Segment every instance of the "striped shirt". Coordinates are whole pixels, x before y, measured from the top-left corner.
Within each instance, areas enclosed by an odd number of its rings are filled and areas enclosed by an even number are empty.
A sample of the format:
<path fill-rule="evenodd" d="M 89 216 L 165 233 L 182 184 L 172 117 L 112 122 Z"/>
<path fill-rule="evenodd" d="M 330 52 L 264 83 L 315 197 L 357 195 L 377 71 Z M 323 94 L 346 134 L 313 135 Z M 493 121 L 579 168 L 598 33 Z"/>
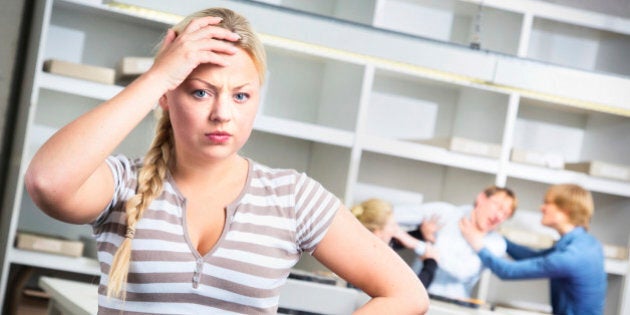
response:
<path fill-rule="evenodd" d="M 124 238 L 126 229 L 124 207 L 125 200 L 134 195 L 137 185 L 137 175 L 142 161 L 131 160 L 124 156 L 109 157 L 107 162 L 114 176 L 115 192 L 110 205 L 93 224 L 102 276 L 99 288 L 99 314 L 120 314 L 122 309 L 127 314 L 274 314 L 278 309 L 279 289 L 285 282 L 291 269 L 298 261 L 302 252 L 312 253 L 325 234 L 342 202 L 317 182 L 303 173 L 285 169 L 272 169 L 250 160 L 246 185 L 238 198 L 226 208 L 226 223 L 219 240 L 205 256 L 201 256 L 191 243 L 187 233 L 185 210 L 186 200 L 178 190 L 171 176 L 167 174 L 163 191 L 149 206 L 138 223 L 132 245 L 132 254 L 125 301 L 106 297 L 109 269 L 115 253 Z"/>

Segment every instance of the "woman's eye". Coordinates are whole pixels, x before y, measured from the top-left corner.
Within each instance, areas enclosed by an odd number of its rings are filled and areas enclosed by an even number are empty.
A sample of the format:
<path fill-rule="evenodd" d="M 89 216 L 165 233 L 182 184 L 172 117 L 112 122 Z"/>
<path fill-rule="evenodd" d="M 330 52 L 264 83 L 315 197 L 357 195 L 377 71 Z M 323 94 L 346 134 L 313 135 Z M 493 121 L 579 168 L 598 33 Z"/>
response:
<path fill-rule="evenodd" d="M 207 91 L 203 90 L 197 90 L 193 91 L 193 96 L 197 97 L 198 98 L 204 98 L 208 96 L 208 95 Z"/>
<path fill-rule="evenodd" d="M 235 101 L 241 103 L 245 102 L 249 99 L 249 95 L 246 93 L 236 93 L 234 97 Z"/>

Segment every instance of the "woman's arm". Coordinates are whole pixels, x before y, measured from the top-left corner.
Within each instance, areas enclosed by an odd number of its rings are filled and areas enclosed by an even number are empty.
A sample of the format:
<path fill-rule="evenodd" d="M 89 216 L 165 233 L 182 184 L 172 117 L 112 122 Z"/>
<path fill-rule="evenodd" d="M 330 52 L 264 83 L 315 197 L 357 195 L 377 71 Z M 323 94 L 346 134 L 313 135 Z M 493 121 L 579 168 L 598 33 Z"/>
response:
<path fill-rule="evenodd" d="M 553 249 L 541 250 L 534 249 L 521 245 L 517 244 L 513 242 L 506 238 L 507 248 L 507 252 L 510 256 L 516 260 L 538 257 L 543 256 L 549 253 Z"/>
<path fill-rule="evenodd" d="M 356 312 L 356 314 L 424 314 L 428 308 L 428 296 L 423 286 L 411 269 L 395 252 L 363 226 L 346 208 L 342 207 L 338 211 L 325 236 L 317 247 L 313 255 L 332 271 L 369 295 L 373 298 Z"/>
<path fill-rule="evenodd" d="M 471 220 L 467 218 L 462 218 L 459 223 L 460 231 L 462 235 L 473 249 L 478 253 L 483 247 L 483 241 L 484 233 L 477 230 Z M 507 244 L 507 252 L 513 259 L 518 260 L 544 256 L 550 253 L 553 249 L 553 248 L 545 250 L 538 250 L 517 244 L 504 238 Z"/>
<path fill-rule="evenodd" d="M 221 20 L 213 17 L 194 19 L 179 37 L 170 29 L 153 65 L 150 69 L 117 95 L 73 121 L 61 129 L 44 144 L 33 158 L 25 175 L 26 188 L 37 205 L 49 215 L 60 220 L 73 223 L 87 223 L 93 221 L 109 202 L 113 194 L 113 176 L 104 161 L 152 109 L 164 93 L 178 86 L 197 65 L 204 62 L 222 63 L 222 59 L 218 53 L 233 54 L 234 47 L 223 40 L 237 40 L 236 35 L 224 29 L 213 26 Z"/>
<path fill-rule="evenodd" d="M 554 276 L 558 274 L 564 274 L 562 261 L 567 261 L 563 257 L 562 253 L 550 251 L 545 251 L 545 255 L 523 246 L 517 245 L 508 241 L 508 252 L 511 255 L 509 248 L 516 249 L 517 255 L 522 254 L 516 257 L 517 261 L 512 261 L 493 255 L 483 244 L 483 233 L 479 232 L 474 226 L 471 220 L 467 218 L 462 218 L 459 223 L 460 230 L 465 239 L 481 259 L 482 263 L 501 279 L 509 279 L 538 278 Z"/>
<path fill-rule="evenodd" d="M 483 248 L 477 253 L 485 266 L 492 270 L 492 272 L 502 279 L 520 279 L 543 278 L 552 278 L 565 276 L 571 273 L 579 255 L 572 255 L 566 252 L 552 251 L 547 255 L 543 256 L 515 261 L 510 261 L 506 259 L 495 256 L 485 248 Z"/>

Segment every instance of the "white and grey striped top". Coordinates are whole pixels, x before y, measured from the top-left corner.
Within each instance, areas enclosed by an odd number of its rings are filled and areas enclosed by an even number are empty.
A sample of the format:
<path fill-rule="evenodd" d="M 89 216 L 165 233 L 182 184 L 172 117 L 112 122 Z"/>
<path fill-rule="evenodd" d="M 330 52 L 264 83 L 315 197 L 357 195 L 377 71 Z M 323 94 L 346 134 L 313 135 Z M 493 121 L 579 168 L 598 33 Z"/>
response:
<path fill-rule="evenodd" d="M 239 197 L 227 207 L 227 217 L 224 231 L 214 248 L 202 257 L 189 241 L 185 219 L 185 199 L 175 185 L 171 176 L 167 175 L 163 193 L 151 203 L 138 224 L 132 244 L 132 255 L 125 301 L 106 297 L 107 276 L 113 257 L 125 234 L 124 202 L 134 194 L 137 183 L 137 173 L 142 161 L 131 160 L 124 156 L 115 156 L 107 160 L 115 179 L 115 194 L 109 206 L 93 225 L 102 275 L 99 288 L 99 314 L 136 314 L 275 314 L 278 306 L 278 290 L 303 252 L 312 253 L 324 235 L 341 203 L 339 199 L 303 173 L 285 169 L 272 169 L 250 160 L 247 182 Z"/>

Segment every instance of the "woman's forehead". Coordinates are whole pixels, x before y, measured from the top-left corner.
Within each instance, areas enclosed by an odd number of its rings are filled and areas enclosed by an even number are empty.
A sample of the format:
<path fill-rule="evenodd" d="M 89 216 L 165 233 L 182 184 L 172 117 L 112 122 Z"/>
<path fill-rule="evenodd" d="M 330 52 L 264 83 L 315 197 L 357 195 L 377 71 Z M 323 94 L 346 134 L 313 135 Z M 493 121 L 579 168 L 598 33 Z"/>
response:
<path fill-rule="evenodd" d="M 249 54 L 248 54 L 240 48 L 234 55 L 221 55 L 228 64 L 224 66 L 211 63 L 205 63 L 201 64 L 194 69 L 189 76 L 190 77 L 199 76 L 206 77 L 219 74 L 228 75 L 232 77 L 240 77 L 245 78 L 258 79 L 259 77 L 258 69 Z"/>

